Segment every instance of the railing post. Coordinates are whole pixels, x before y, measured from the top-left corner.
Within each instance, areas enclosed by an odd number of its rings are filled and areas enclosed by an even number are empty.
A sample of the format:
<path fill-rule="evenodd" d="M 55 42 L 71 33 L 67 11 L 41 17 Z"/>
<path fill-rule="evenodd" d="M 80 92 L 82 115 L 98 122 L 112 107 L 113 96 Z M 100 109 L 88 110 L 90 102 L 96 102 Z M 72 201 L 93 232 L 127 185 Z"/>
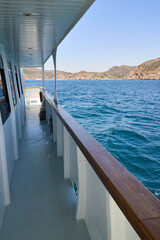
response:
<path fill-rule="evenodd" d="M 43 89 L 45 89 L 44 86 L 44 63 L 42 66 L 42 85 Z"/>
<path fill-rule="evenodd" d="M 137 234 L 133 229 L 118 206 L 117 205 L 111 196 L 110 194 L 109 197 L 109 213 L 110 231 L 110 238 L 114 240 L 122 239 L 127 240 L 136 240 L 140 239 Z"/>
<path fill-rule="evenodd" d="M 53 131 L 53 142 L 56 143 L 57 141 L 57 117 L 53 109 L 52 112 L 52 117 Z"/>
<path fill-rule="evenodd" d="M 57 156 L 63 156 L 63 130 L 61 121 L 57 116 Z"/>
<path fill-rule="evenodd" d="M 52 53 L 53 60 L 54 64 L 54 67 L 55 81 L 54 96 L 54 101 L 57 105 L 58 102 L 57 97 L 57 72 L 56 65 L 56 61 L 57 47 L 55 48 L 54 49 Z"/>
<path fill-rule="evenodd" d="M 106 190 L 104 186 L 89 163 L 90 162 L 86 161 L 86 189 L 87 189 L 86 193 L 86 197 L 87 201 L 86 206 L 85 220 L 90 236 L 92 240 L 109 240 L 108 223 L 107 203 L 107 199 Z M 120 238 L 116 240 L 120 240 L 122 238 Z"/>
<path fill-rule="evenodd" d="M 86 164 L 86 159 L 83 154 L 80 150 L 78 146 L 77 147 L 77 156 L 78 174 L 78 197 L 76 213 L 76 220 L 85 219 L 86 207 L 87 202 L 86 197 Z"/>
<path fill-rule="evenodd" d="M 49 125 L 50 117 L 51 116 L 50 113 L 50 105 L 46 99 L 45 101 L 46 115 L 47 124 Z"/>
<path fill-rule="evenodd" d="M 69 179 L 70 177 L 70 136 L 68 132 L 64 126 L 64 177 L 65 179 Z"/>

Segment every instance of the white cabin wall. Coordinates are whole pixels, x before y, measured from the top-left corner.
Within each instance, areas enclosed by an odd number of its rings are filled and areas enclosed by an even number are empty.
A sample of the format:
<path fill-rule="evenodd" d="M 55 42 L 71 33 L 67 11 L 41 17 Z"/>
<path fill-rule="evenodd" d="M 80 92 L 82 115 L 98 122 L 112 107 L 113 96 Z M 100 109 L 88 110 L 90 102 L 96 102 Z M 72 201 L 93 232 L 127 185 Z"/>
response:
<path fill-rule="evenodd" d="M 0 46 L 0 54 L 2 58 L 3 62 L 5 75 L 8 94 L 10 105 L 11 110 L 10 115 L 6 121 L 3 126 L 4 130 L 4 134 L 6 146 L 7 161 L 8 169 L 9 181 L 10 183 L 11 179 L 14 163 L 15 159 L 18 159 L 18 145 L 17 138 L 16 121 L 16 117 L 11 90 L 10 79 L 9 80 L 8 70 L 7 59 L 5 54 L 5 50 L 2 44 Z"/>
<path fill-rule="evenodd" d="M 17 133 L 16 128 L 16 121 L 15 112 L 11 90 L 10 79 L 9 80 L 8 69 L 7 61 L 4 47 L 1 43 L 0 46 L 0 54 L 2 58 L 3 62 L 6 83 L 10 105 L 11 112 L 10 113 L 8 118 L 5 122 L 4 125 L 2 124 L 1 113 L 0 114 L 0 229 L 1 227 L 4 215 L 6 204 L 7 206 L 10 202 L 9 183 L 11 181 L 12 171 L 13 173 L 14 162 L 18 157 Z"/>
<path fill-rule="evenodd" d="M 6 150 L 4 136 L 3 124 L 2 123 L 1 112 L 0 115 L 0 150 L 0 230 L 1 228 L 1 227 L 5 211 L 5 206 L 9 204 L 10 202 L 10 195 L 9 189 L 8 172 L 7 165 L 6 154 Z"/>
<path fill-rule="evenodd" d="M 12 131 L 12 126 L 11 122 L 12 120 L 12 116 L 10 115 L 6 122 L 5 122 L 3 126 L 5 141 L 6 150 L 7 162 L 8 172 L 9 182 L 11 182 L 11 179 L 14 166 L 15 159 L 14 154 L 13 136 Z"/>
<path fill-rule="evenodd" d="M 3 45 L 4 44 L 0 44 L 0 54 L 2 58 L 3 62 L 6 83 L 10 105 L 11 110 L 7 119 L 3 125 L 0 112 L 0 230 L 3 220 L 6 204 L 7 206 L 10 202 L 9 183 L 10 185 L 13 170 L 15 161 L 18 157 L 18 144 L 19 140 L 22 136 L 22 123 L 24 124 L 25 119 L 24 100 L 24 95 L 21 89 L 20 82 L 18 82 L 21 95 L 19 99 L 16 79 L 15 74 L 15 63 L 10 56 L 6 56 L 5 49 Z M 13 75 L 13 79 L 15 87 L 15 92 L 17 100 L 16 106 L 14 106 L 13 101 L 9 76 L 8 71 L 8 65 L 7 60 L 11 61 L 11 68 Z M 18 74 L 18 81 L 20 81 L 19 74 Z M 23 82 L 22 85 L 23 87 Z"/>

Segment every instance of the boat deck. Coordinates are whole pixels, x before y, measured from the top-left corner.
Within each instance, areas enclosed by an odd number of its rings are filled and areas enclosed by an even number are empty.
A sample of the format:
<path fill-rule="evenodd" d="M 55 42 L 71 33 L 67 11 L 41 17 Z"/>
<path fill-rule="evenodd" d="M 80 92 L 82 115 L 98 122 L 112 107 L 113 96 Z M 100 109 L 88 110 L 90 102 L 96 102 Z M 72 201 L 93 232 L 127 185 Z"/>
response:
<path fill-rule="evenodd" d="M 0 235 L 0 240 L 54 240 L 65 239 L 86 240 L 90 239 L 85 223 L 83 221 L 77 222 L 75 218 L 76 202 L 76 196 L 72 188 L 71 184 L 68 180 L 64 180 L 63 175 L 62 158 L 56 156 L 56 144 L 53 144 L 52 136 L 49 133 L 49 127 L 44 120 L 40 122 L 38 117 L 39 107 L 26 108 L 26 123 L 23 132 L 23 138 L 20 143 L 19 152 L 19 160 L 16 161 L 15 167 L 13 173 L 11 187 L 11 204 L 7 207 Z"/>

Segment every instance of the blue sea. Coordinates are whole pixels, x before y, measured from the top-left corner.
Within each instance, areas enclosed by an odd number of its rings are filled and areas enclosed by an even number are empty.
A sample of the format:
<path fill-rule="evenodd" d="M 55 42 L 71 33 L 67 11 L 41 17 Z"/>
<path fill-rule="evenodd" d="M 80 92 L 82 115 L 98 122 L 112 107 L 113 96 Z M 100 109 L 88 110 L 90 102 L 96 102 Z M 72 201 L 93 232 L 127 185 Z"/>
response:
<path fill-rule="evenodd" d="M 160 199 L 160 80 L 75 80 L 57 80 L 58 96 L 58 102 L 80 123 L 110 152 L 141 182 L 158 198 Z M 54 81 L 50 80 L 45 80 L 45 89 L 52 95 L 54 95 Z M 26 81 L 26 86 L 41 86 L 41 81 L 37 80 L 35 81 Z"/>

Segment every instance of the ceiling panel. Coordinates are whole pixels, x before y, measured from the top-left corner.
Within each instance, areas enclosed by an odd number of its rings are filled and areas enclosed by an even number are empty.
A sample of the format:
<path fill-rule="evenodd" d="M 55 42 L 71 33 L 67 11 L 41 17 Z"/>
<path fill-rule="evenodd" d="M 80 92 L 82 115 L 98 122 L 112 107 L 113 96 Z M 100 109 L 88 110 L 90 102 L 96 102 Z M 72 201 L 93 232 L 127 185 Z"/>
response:
<path fill-rule="evenodd" d="M 13 1 L 15 0 L 0 0 L 0 43 L 4 43 L 5 47 L 9 53 L 13 54 L 15 59 L 20 65 L 25 67 L 32 66 L 41 66 L 51 54 L 53 49 L 60 43 L 67 34 L 74 26 L 95 0 L 39 0 L 35 1 L 19 0 Z"/>

